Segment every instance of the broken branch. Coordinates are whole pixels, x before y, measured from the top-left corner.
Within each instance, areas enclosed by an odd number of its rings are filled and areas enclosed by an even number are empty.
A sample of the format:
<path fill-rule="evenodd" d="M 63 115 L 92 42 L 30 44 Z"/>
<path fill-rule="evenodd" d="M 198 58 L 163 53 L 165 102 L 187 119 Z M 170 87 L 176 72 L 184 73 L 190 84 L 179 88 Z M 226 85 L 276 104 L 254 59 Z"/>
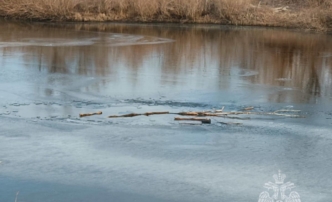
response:
<path fill-rule="evenodd" d="M 102 113 L 100 110 L 99 112 L 91 113 L 82 113 L 78 115 L 81 117 L 83 117 L 97 115 L 101 115 Z"/>
<path fill-rule="evenodd" d="M 174 120 L 177 121 L 201 121 L 203 123 L 207 124 L 211 124 L 211 119 L 205 118 L 187 118 L 179 117 L 175 117 Z"/>
<path fill-rule="evenodd" d="M 138 113 L 133 113 L 122 115 L 116 115 L 108 116 L 108 118 L 115 118 L 128 117 L 132 117 L 144 115 L 146 116 L 153 115 L 168 114 L 170 113 L 166 111 L 164 112 L 154 112 Z"/>

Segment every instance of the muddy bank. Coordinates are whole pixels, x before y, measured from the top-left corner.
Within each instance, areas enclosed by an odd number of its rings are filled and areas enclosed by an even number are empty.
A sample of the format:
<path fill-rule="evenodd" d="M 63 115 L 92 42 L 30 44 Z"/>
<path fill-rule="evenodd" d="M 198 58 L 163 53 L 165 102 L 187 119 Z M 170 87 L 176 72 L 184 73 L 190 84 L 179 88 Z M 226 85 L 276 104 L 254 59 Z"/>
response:
<path fill-rule="evenodd" d="M 0 10 L 0 16 L 23 20 L 48 21 L 101 21 L 142 22 L 164 22 L 187 23 L 209 23 L 229 25 L 271 26 L 276 27 L 282 27 L 320 30 L 329 31 L 332 27 L 332 4 L 329 0 L 317 1 L 313 0 L 303 1 L 267 1 L 250 0 L 244 1 L 222 0 L 196 1 L 192 0 L 184 1 L 152 0 L 154 1 L 140 0 L 114 0 L 78 1 L 74 0 L 64 1 L 38 0 L 31 2 L 28 0 L 2 0 Z"/>

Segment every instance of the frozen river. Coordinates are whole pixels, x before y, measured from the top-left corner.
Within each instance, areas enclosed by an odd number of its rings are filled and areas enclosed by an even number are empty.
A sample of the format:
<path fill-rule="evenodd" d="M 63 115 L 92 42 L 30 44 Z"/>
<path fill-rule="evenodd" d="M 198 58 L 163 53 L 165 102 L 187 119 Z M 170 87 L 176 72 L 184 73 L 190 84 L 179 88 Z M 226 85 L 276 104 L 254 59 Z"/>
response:
<path fill-rule="evenodd" d="M 267 190 L 271 196 L 275 191 L 264 188 L 264 183 L 276 181 L 272 176 L 280 171 L 286 175 L 285 183 L 291 181 L 296 187 L 285 191 L 288 197 L 291 191 L 297 191 L 303 202 L 330 202 L 332 198 L 332 36 L 277 29 L 223 27 L 219 26 L 157 24 L 153 25 L 123 24 L 59 24 L 0 22 L 0 202 L 14 201 L 18 191 L 18 202 L 83 202 L 104 201 L 127 202 L 218 202 L 222 201 L 257 202 L 260 194 Z M 300 110 L 299 114 L 302 118 L 268 115 L 252 115 L 224 117 L 212 117 L 212 124 L 195 125 L 174 121 L 175 115 L 140 116 L 129 118 L 109 119 L 108 115 L 118 115 L 156 111 L 167 111 L 174 112 L 215 110 L 224 107 L 226 111 L 239 111 L 252 106 L 253 112 L 265 113 L 280 110 Z M 78 114 L 102 111 L 103 115 L 80 118 Z"/>

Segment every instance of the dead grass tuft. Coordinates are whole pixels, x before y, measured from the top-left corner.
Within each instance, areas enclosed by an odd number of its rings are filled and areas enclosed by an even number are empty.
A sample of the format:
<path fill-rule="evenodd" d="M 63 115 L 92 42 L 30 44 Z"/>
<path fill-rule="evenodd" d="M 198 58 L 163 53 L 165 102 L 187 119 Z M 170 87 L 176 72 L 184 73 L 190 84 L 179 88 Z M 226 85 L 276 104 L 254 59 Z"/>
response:
<path fill-rule="evenodd" d="M 0 16 L 11 18 L 35 20 L 62 21 L 124 21 L 147 22 L 179 22 L 202 23 L 217 23 L 239 25 L 250 25 L 291 27 L 310 29 L 327 30 L 332 28 L 332 0 L 265 0 L 261 1 L 257 0 L 33 0 L 1 0 Z"/>

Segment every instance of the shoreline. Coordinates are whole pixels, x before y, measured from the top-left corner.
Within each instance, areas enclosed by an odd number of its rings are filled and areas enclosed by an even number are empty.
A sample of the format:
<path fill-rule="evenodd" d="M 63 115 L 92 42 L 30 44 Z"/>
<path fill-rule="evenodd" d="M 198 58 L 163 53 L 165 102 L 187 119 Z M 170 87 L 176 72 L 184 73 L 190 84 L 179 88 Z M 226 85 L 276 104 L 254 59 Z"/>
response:
<path fill-rule="evenodd" d="M 169 23 L 192 24 L 214 24 L 225 25 L 248 26 L 273 27 L 290 28 L 328 32 L 332 31 L 332 3 L 327 0 L 321 3 L 301 5 L 304 3 L 290 4 L 284 3 L 278 4 L 264 3 L 266 1 L 249 0 L 245 1 L 223 0 L 201 0 L 197 1 L 191 0 L 186 1 L 154 0 L 150 1 L 142 0 L 93 0 L 89 1 L 65 0 L 54 1 L 48 0 L 36 0 L 33 4 L 28 0 L 3 0 L 3 4 L 0 8 L 0 17 L 7 19 L 23 21 L 56 22 L 106 22 L 129 23 Z M 316 0 L 306 0 L 315 2 Z"/>

